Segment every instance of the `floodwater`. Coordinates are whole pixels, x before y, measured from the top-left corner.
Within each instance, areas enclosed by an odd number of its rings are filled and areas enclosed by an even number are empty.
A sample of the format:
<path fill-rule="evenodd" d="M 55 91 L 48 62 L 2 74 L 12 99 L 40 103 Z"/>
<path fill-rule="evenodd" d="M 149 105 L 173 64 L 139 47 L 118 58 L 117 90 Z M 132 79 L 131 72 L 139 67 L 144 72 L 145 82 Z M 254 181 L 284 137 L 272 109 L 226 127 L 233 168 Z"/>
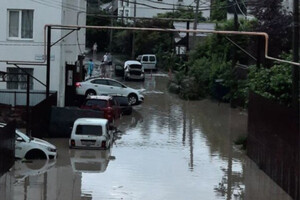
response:
<path fill-rule="evenodd" d="M 167 92 L 167 76 L 149 75 L 144 82 L 128 82 L 127 85 L 137 88 L 144 88 L 145 102 L 141 105 L 135 106 L 132 115 L 123 117 L 116 122 L 120 131 L 116 136 L 116 140 L 112 148 L 106 151 L 80 150 L 68 150 L 68 139 L 47 139 L 58 147 L 58 157 L 56 161 L 37 161 L 27 162 L 17 161 L 11 171 L 0 177 L 0 199 L 59 200 L 117 199 L 168 200 L 200 200 L 236 199 L 259 200 L 290 200 L 291 198 L 253 163 L 238 146 L 234 146 L 234 141 L 238 138 L 246 135 L 247 125 L 247 115 L 243 110 L 233 109 L 227 104 L 207 100 L 197 101 L 184 101 Z"/>

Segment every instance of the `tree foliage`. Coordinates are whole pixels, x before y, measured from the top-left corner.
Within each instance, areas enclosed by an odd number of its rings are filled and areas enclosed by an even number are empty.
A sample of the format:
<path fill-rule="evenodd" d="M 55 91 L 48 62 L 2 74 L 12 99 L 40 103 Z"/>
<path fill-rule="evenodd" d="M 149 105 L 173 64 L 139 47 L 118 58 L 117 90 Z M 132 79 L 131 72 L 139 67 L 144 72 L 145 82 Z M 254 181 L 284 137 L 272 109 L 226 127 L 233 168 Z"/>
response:
<path fill-rule="evenodd" d="M 98 50 L 103 50 L 108 46 L 109 42 L 109 31 L 107 30 L 91 29 L 87 29 L 86 32 L 86 45 L 91 48 L 94 43 L 96 42 L 98 46 Z M 90 26 L 101 26 L 110 25 L 110 19 L 108 18 L 101 18 L 96 16 L 88 15 L 87 18 L 86 24 Z M 101 11 L 98 13 L 102 15 L 109 14 L 104 11 Z"/>
<path fill-rule="evenodd" d="M 161 13 L 157 15 L 157 18 L 168 18 L 190 19 L 194 19 L 195 15 L 193 8 L 191 7 L 183 8 L 185 7 L 179 7 L 178 9 L 173 12 L 171 12 Z M 202 16 L 202 12 L 199 12 L 198 15 L 198 21 L 205 21 L 206 19 Z"/>
<path fill-rule="evenodd" d="M 211 20 L 222 21 L 226 20 L 227 14 L 227 7 L 226 9 L 227 4 L 227 0 L 217 0 L 213 1 L 213 3 L 211 13 Z"/>
<path fill-rule="evenodd" d="M 269 43 L 269 49 L 270 55 L 277 57 L 283 51 L 287 52 L 291 49 L 292 39 L 292 16 L 288 13 L 282 8 L 282 0 L 263 0 L 265 1 L 258 0 L 254 0 L 251 5 L 252 9 L 250 13 L 254 15 L 258 21 L 257 28 L 256 26 L 256 31 L 260 31 L 268 33 L 270 38 Z"/>

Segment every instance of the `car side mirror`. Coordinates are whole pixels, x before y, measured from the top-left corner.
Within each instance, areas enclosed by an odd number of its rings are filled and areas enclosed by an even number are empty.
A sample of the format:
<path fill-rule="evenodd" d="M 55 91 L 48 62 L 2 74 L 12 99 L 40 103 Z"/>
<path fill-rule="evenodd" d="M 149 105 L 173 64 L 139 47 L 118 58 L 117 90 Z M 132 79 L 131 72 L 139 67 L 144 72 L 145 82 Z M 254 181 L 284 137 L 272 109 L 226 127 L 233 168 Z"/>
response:
<path fill-rule="evenodd" d="M 21 137 L 17 137 L 16 141 L 21 142 L 23 142 L 23 139 Z"/>

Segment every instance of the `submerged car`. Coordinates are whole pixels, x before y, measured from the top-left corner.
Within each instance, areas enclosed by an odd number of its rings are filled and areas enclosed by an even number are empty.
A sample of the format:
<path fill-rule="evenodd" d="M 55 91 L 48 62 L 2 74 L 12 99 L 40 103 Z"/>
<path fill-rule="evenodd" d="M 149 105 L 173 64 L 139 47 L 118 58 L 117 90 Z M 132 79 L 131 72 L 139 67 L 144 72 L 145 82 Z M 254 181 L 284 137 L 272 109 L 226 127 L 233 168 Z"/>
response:
<path fill-rule="evenodd" d="M 111 97 L 112 96 L 94 95 L 90 95 L 92 96 L 87 96 L 81 107 L 81 109 L 91 109 L 96 110 L 103 111 L 104 115 L 104 118 L 113 123 L 115 119 L 120 118 L 121 111 L 118 102 Z"/>
<path fill-rule="evenodd" d="M 15 157 L 17 158 L 24 159 L 22 158 L 29 159 L 55 159 L 57 155 L 57 151 L 56 146 L 55 146 L 44 140 L 28 136 L 20 130 L 16 129 L 15 134 Z M 0 123 L 0 128 L 6 126 L 6 124 L 4 123 Z"/>
<path fill-rule="evenodd" d="M 87 80 L 83 82 L 77 82 L 76 85 L 76 91 L 77 95 L 86 95 L 84 96 L 92 95 L 113 94 L 121 94 L 127 97 L 130 104 L 133 105 L 137 105 L 143 102 L 144 101 L 144 97 L 139 90 L 134 89 L 127 86 L 113 79 L 105 78 L 93 78 Z"/>
<path fill-rule="evenodd" d="M 113 135 L 111 129 L 110 131 L 109 123 L 107 119 L 95 118 L 80 118 L 75 121 L 72 129 L 71 136 L 69 142 L 69 147 L 72 148 L 96 149 L 109 149 L 112 144 Z"/>
<path fill-rule="evenodd" d="M 145 79 L 144 68 L 140 62 L 132 60 L 131 60 L 124 62 L 124 80 L 140 80 L 144 81 Z"/>

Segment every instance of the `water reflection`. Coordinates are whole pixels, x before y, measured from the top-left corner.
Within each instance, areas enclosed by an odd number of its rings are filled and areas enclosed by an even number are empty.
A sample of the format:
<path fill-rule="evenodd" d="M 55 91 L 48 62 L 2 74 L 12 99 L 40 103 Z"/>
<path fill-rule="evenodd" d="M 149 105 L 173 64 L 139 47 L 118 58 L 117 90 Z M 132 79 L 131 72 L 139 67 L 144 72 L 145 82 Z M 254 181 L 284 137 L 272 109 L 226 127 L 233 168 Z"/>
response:
<path fill-rule="evenodd" d="M 104 173 L 108 165 L 110 158 L 110 150 L 89 150 L 75 149 L 71 149 L 69 153 L 70 153 L 70 159 L 72 168 L 74 172 L 95 173 Z"/>
<path fill-rule="evenodd" d="M 141 199 L 145 200 L 174 199 L 203 199 L 207 200 L 228 199 L 264 200 L 268 199 L 277 200 L 288 200 L 292 199 L 270 179 L 240 150 L 233 145 L 236 138 L 247 133 L 247 115 L 243 111 L 236 109 L 231 109 L 229 105 L 208 100 L 194 101 L 182 101 L 175 95 L 168 93 L 166 88 L 167 78 L 154 76 L 150 79 L 146 79 L 145 83 L 128 82 L 127 84 L 135 88 L 146 88 L 144 104 L 133 107 L 135 111 L 131 116 L 125 116 L 120 119 L 118 127 L 121 131 L 111 150 L 107 152 L 76 150 L 68 150 L 68 139 L 53 139 L 49 141 L 57 146 L 59 155 L 56 164 L 43 174 L 27 176 L 21 185 L 15 185 L 9 173 L 0 178 L 0 193 L 5 195 L 5 199 L 125 199 Z M 118 158 L 111 163 L 111 154 Z M 156 81 L 151 84 L 147 81 Z"/>

